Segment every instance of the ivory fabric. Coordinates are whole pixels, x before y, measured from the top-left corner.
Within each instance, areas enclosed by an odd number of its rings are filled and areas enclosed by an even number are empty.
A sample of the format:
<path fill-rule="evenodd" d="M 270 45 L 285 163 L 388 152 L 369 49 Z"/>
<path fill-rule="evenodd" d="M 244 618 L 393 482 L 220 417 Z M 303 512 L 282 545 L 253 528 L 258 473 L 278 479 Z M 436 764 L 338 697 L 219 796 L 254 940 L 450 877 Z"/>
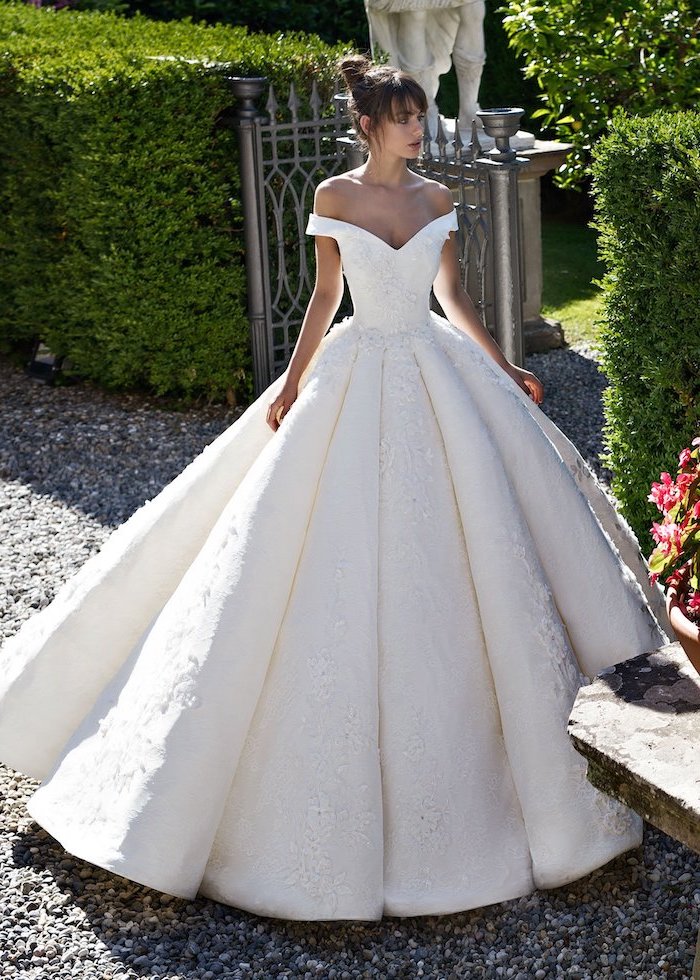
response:
<path fill-rule="evenodd" d="M 666 639 L 650 607 L 661 610 L 634 539 L 569 441 L 469 337 L 428 308 L 444 240 L 457 223 L 454 212 L 431 221 L 400 249 L 347 222 L 311 215 L 307 231 L 338 240 L 355 315 L 330 329 L 307 373 L 300 395 L 276 434 L 264 423 L 268 404 L 281 385 L 280 378 L 166 487 L 119 528 L 58 594 L 5 645 L 0 660 L 0 760 L 43 781 L 28 803 L 31 815 L 71 853 L 128 878 L 184 898 L 200 894 L 259 914 L 292 919 L 360 919 L 453 912 L 498 902 L 576 879 L 640 842 L 641 820 L 591 787 L 565 730 L 577 688 L 603 668 L 657 646 Z"/>

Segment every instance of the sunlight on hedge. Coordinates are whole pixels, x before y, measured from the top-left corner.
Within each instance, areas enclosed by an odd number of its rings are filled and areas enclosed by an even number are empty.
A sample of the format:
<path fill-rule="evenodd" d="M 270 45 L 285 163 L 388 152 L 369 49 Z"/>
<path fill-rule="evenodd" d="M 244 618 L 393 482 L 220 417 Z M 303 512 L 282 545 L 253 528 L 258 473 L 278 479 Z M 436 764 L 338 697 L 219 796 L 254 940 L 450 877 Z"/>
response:
<path fill-rule="evenodd" d="M 0 204 L 6 219 L 0 228 L 0 287 L 5 301 L 0 312 L 0 345 L 15 350 L 39 334 L 54 351 L 67 354 L 81 375 L 113 388 L 145 387 L 161 394 L 220 399 L 234 391 L 243 399 L 250 394 L 250 360 L 236 139 L 227 119 L 233 99 L 222 75 L 188 60 L 231 62 L 235 74 L 268 76 L 283 92 L 293 79 L 303 90 L 314 77 L 328 96 L 339 50 L 312 36 L 251 36 L 246 29 L 122 18 L 112 14 L 38 10 L 27 5 L 1 3 L 0 8 Z"/>

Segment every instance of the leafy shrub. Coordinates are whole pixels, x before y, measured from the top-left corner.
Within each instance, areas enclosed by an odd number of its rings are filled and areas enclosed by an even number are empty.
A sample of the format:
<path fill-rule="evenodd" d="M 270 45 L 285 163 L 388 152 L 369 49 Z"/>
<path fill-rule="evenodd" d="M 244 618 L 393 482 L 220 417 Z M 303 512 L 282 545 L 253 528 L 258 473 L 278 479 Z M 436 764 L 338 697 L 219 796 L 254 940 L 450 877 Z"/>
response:
<path fill-rule="evenodd" d="M 558 136 L 575 144 L 560 179 L 567 185 L 580 181 L 585 172 L 593 143 L 604 132 L 616 106 L 630 113 L 647 115 L 663 108 L 677 110 L 694 108 L 700 94 L 700 11 L 695 0 L 638 0 L 633 4 L 619 0 L 562 0 L 544 4 L 537 0 L 512 0 L 504 9 L 504 25 L 514 50 L 526 60 L 526 76 L 535 80 L 541 91 L 542 108 L 538 111 L 545 125 L 551 127 Z"/>
<path fill-rule="evenodd" d="M 243 397 L 250 393 L 250 363 L 236 138 L 229 123 L 233 100 L 224 77 L 201 62 L 229 61 L 238 75 L 265 74 L 284 90 L 292 79 L 305 89 L 313 75 L 328 95 L 338 52 L 311 36 L 264 37 L 239 29 L 46 9 L 4 3 L 0 5 L 0 207 L 6 219 L 0 228 L 0 287 L 4 300 L 0 315 L 0 339 L 5 349 L 14 349 L 39 334 L 55 352 L 67 354 L 81 375 L 115 388 L 146 387 L 158 393 L 217 399 L 234 389 Z"/>
<path fill-rule="evenodd" d="M 700 113 L 656 113 L 646 118 L 628 117 L 618 111 L 609 134 L 597 145 L 593 167 L 597 222 L 601 235 L 601 254 L 608 268 L 604 278 L 604 315 L 601 340 L 604 370 L 611 382 L 605 397 L 607 457 L 614 474 L 613 488 L 626 515 L 646 548 L 651 545 L 647 530 L 657 511 L 646 500 L 651 483 L 662 470 L 676 472 L 676 454 L 700 432 L 700 255 L 697 244 L 700 239 Z"/>

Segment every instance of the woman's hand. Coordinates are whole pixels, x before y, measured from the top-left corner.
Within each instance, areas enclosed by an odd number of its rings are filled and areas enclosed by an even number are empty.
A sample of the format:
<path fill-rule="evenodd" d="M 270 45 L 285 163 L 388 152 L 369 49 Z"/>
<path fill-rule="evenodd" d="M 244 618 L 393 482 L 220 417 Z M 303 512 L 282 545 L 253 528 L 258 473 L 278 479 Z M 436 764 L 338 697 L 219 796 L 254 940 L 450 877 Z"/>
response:
<path fill-rule="evenodd" d="M 542 383 L 533 373 L 510 363 L 507 372 L 524 392 L 538 405 L 542 402 L 544 394 L 544 387 Z"/>
<path fill-rule="evenodd" d="M 506 359 L 501 349 L 482 322 L 478 313 L 462 284 L 462 277 L 458 256 L 455 233 L 451 232 L 442 249 L 440 266 L 433 285 L 434 293 L 447 319 L 469 336 L 494 360 L 538 406 L 544 398 L 544 386 L 534 374 L 511 363 Z M 446 193 L 445 206 L 449 206 L 452 200 L 450 191 L 442 187 Z"/>
<path fill-rule="evenodd" d="M 278 429 L 282 421 L 298 396 L 298 382 L 288 378 L 285 382 L 279 394 L 269 405 L 266 418 L 267 424 L 275 431 Z"/>

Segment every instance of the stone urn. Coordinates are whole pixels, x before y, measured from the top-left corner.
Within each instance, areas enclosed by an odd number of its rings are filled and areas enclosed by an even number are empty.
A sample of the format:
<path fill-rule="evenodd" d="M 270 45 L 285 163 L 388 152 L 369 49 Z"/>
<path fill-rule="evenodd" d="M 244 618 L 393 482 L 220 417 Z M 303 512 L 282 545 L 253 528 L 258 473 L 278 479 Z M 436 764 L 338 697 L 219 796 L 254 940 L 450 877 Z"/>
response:
<path fill-rule="evenodd" d="M 685 595 L 687 586 L 683 580 L 678 587 L 669 587 L 666 593 L 666 605 L 669 621 L 674 632 L 685 653 L 698 674 L 700 674 L 700 627 L 690 620 L 686 614 Z"/>

